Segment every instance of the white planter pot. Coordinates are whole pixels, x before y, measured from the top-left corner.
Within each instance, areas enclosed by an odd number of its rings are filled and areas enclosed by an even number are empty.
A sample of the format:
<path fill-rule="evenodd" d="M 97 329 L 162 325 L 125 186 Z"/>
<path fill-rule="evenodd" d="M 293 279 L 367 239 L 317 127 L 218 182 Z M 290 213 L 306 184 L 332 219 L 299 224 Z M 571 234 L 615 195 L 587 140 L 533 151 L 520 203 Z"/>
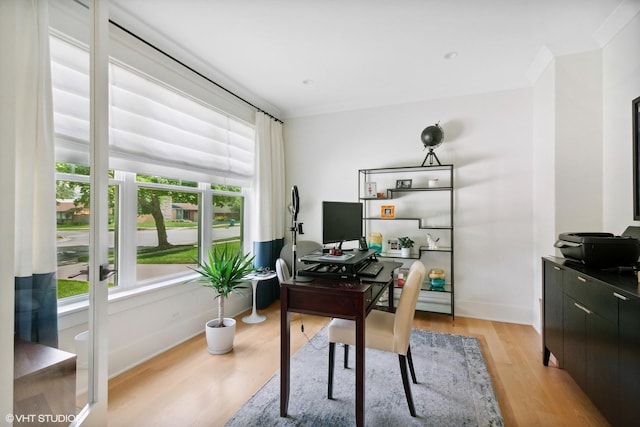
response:
<path fill-rule="evenodd" d="M 405 258 L 409 258 L 411 254 L 411 248 L 401 248 L 401 257 Z"/>
<path fill-rule="evenodd" d="M 224 322 L 225 327 L 214 327 L 217 323 L 217 319 L 208 321 L 205 326 L 207 345 L 207 349 L 210 354 L 223 354 L 232 350 L 234 337 L 235 336 L 236 322 L 234 318 L 224 318 Z"/>

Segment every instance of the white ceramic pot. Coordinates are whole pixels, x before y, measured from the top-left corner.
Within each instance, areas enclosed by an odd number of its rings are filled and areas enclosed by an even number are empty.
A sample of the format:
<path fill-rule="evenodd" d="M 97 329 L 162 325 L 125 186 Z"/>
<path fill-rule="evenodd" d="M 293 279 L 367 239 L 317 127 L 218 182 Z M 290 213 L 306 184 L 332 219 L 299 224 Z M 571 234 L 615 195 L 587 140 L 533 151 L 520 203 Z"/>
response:
<path fill-rule="evenodd" d="M 225 327 L 215 327 L 217 324 L 217 319 L 208 321 L 205 326 L 207 345 L 207 349 L 210 354 L 223 354 L 232 350 L 234 337 L 235 336 L 236 322 L 234 318 L 224 318 L 224 322 Z"/>
<path fill-rule="evenodd" d="M 401 248 L 401 257 L 405 258 L 409 258 L 411 253 L 411 248 Z"/>

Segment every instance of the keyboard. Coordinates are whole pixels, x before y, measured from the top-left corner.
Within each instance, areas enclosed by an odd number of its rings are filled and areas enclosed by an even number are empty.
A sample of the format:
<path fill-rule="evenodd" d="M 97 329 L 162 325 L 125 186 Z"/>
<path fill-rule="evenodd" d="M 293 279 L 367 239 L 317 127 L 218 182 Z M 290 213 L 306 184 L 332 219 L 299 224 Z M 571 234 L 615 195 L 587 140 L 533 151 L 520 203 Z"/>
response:
<path fill-rule="evenodd" d="M 369 262 L 364 265 L 357 270 L 357 275 L 365 277 L 376 277 L 383 268 L 383 265 L 377 262 Z"/>

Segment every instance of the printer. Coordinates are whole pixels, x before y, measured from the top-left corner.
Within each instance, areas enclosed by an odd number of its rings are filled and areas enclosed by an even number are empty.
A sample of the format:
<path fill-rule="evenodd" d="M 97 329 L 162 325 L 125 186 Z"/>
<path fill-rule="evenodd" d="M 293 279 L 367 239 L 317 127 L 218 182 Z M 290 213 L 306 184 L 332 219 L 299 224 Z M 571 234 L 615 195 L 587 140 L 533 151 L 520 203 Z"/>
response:
<path fill-rule="evenodd" d="M 628 227 L 620 237 L 611 233 L 599 232 L 582 232 L 560 233 L 554 247 L 559 248 L 565 258 L 590 266 L 598 268 L 633 267 L 637 265 L 640 254 L 640 227 Z"/>

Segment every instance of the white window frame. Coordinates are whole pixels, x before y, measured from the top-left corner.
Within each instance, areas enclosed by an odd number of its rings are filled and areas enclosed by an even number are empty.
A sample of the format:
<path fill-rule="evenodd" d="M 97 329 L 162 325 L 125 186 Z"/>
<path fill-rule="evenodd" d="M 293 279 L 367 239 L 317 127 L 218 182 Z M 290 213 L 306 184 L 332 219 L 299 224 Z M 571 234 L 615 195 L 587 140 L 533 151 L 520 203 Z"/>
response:
<path fill-rule="evenodd" d="M 114 264 L 117 270 L 117 286 L 109 288 L 109 300 L 162 288 L 169 286 L 181 284 L 196 277 L 196 273 L 187 271 L 179 274 L 157 277 L 141 281 L 137 280 L 137 245 L 136 238 L 127 237 L 137 235 L 138 191 L 140 187 L 164 190 L 169 190 L 194 193 L 199 195 L 198 234 L 198 252 L 200 259 L 204 257 L 213 240 L 213 196 L 218 195 L 243 198 L 242 238 L 241 243 L 243 251 L 247 252 L 248 218 L 246 206 L 248 190 L 243 188 L 238 192 L 211 189 L 213 183 L 198 183 L 197 187 L 191 187 L 167 184 L 140 182 L 136 180 L 137 174 L 130 172 L 114 171 L 114 178 L 109 180 L 109 184 L 118 187 L 116 204 L 117 212 L 114 227 Z M 59 307 L 64 311 L 83 306 L 87 303 L 88 294 L 82 294 L 58 300 Z M 86 175 L 78 175 L 66 173 L 56 173 L 56 180 L 87 183 L 91 178 Z"/>

